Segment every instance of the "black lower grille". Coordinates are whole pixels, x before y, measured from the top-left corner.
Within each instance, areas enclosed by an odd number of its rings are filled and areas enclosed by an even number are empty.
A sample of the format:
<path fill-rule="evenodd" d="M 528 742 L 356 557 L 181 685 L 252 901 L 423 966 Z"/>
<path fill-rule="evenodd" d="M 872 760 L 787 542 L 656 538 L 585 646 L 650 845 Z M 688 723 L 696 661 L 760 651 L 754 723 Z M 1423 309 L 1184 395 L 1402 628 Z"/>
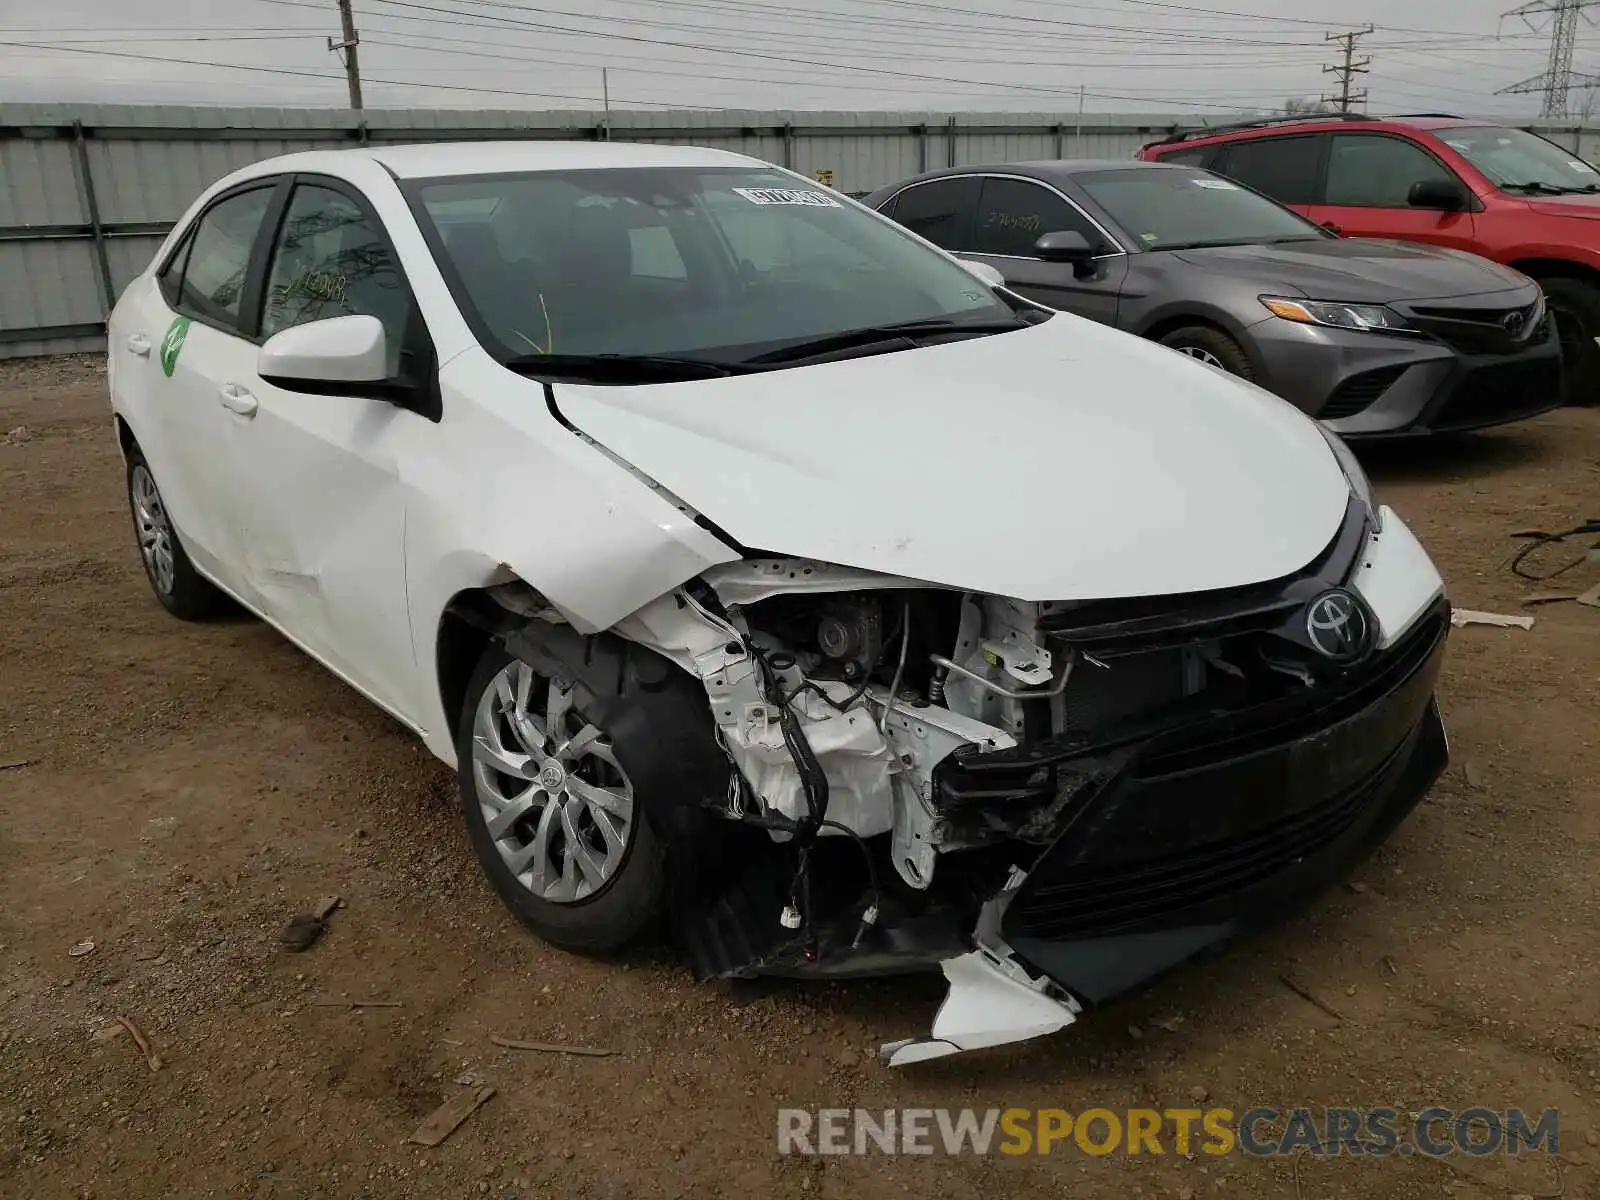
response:
<path fill-rule="evenodd" d="M 1372 406 L 1400 377 L 1408 368 L 1405 364 L 1372 370 L 1351 377 L 1342 382 L 1316 415 L 1322 420 L 1332 420 L 1353 416 Z"/>
<path fill-rule="evenodd" d="M 1561 384 L 1559 359 L 1542 356 L 1535 360 L 1500 363 L 1471 370 L 1459 383 L 1440 407 L 1430 423 L 1435 430 L 1446 431 L 1470 429 L 1512 420 L 1549 409 L 1559 403 Z"/>

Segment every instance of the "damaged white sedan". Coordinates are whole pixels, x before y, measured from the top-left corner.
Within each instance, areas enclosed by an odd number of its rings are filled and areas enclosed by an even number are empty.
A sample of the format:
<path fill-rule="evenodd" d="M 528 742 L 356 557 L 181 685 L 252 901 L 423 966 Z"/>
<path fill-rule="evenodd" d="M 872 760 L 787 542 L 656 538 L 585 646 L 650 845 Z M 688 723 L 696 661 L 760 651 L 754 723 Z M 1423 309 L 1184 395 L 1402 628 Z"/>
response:
<path fill-rule="evenodd" d="M 652 929 L 671 936 L 699 977 L 829 976 L 942 969 L 951 989 L 930 1033 L 883 1048 L 894 1064 L 1051 1033 L 1090 1007 L 1217 948 L 1316 894 L 1398 826 L 1445 766 L 1446 742 L 1433 694 L 1449 623 L 1440 575 L 1340 442 L 1276 397 L 1160 346 L 1033 304 L 841 195 L 752 158 L 694 148 L 523 142 L 364 149 L 279 157 L 236 172 L 204 193 L 121 299 L 110 322 L 111 393 L 140 550 L 157 597 L 180 618 L 203 617 L 228 596 L 270 622 L 457 766 L 470 841 L 501 898 L 532 930 L 561 947 L 604 953 Z"/>

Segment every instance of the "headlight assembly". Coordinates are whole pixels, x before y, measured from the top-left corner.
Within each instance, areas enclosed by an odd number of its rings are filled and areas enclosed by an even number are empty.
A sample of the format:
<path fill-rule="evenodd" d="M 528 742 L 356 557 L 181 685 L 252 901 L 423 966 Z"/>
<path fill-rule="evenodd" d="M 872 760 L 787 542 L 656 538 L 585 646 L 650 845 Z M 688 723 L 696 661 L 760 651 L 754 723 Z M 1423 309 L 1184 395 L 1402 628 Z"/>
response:
<path fill-rule="evenodd" d="M 1336 302 L 1261 296 L 1261 303 L 1277 317 L 1299 323 L 1351 330 L 1399 334 L 1417 334 L 1399 313 L 1383 305 L 1351 304 Z"/>

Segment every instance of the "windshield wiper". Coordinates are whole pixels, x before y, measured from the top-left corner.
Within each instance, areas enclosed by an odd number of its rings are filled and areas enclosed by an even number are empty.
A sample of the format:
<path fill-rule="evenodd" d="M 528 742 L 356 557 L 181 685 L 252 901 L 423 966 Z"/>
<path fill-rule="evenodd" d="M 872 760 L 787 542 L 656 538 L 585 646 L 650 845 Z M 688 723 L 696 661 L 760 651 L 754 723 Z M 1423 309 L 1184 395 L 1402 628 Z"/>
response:
<path fill-rule="evenodd" d="M 1527 181 L 1525 182 L 1511 182 L 1499 184 L 1502 190 L 1523 192 L 1531 194 L 1548 195 L 1561 195 L 1591 190 L 1589 185 L 1581 188 L 1550 184 L 1542 181 Z"/>
<path fill-rule="evenodd" d="M 1220 248 L 1237 247 L 1262 244 L 1258 239 L 1216 239 L 1214 240 L 1200 240 L 1180 243 L 1160 244 L 1147 247 L 1147 249 L 1165 251 L 1187 250 L 1209 248 Z"/>
<path fill-rule="evenodd" d="M 804 340 L 742 360 L 745 366 L 794 362 L 835 352 L 881 346 L 892 350 L 897 342 L 902 350 L 916 347 L 918 337 L 970 334 L 974 336 L 1019 330 L 1028 327 L 1030 322 L 1019 318 L 1000 321 L 963 322 L 944 318 L 936 318 L 848 330 Z"/>
<path fill-rule="evenodd" d="M 508 369 L 529 375 L 601 383 L 670 382 L 730 376 L 741 372 L 741 367 L 692 357 L 652 355 L 629 355 L 608 353 L 591 355 L 553 354 L 534 354 L 517 356 L 502 362 Z"/>

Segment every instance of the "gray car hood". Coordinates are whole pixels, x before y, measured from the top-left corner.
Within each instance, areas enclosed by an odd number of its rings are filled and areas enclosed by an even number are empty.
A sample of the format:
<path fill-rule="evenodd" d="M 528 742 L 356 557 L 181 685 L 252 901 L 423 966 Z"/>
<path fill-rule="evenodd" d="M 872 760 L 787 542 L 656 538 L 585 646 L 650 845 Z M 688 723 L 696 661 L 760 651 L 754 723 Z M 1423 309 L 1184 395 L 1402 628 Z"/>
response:
<path fill-rule="evenodd" d="M 1257 282 L 1266 290 L 1318 299 L 1378 303 L 1471 296 L 1535 286 L 1520 273 L 1470 253 L 1404 242 L 1364 238 L 1332 238 L 1305 242 L 1192 249 L 1164 252 L 1195 268 Z"/>

